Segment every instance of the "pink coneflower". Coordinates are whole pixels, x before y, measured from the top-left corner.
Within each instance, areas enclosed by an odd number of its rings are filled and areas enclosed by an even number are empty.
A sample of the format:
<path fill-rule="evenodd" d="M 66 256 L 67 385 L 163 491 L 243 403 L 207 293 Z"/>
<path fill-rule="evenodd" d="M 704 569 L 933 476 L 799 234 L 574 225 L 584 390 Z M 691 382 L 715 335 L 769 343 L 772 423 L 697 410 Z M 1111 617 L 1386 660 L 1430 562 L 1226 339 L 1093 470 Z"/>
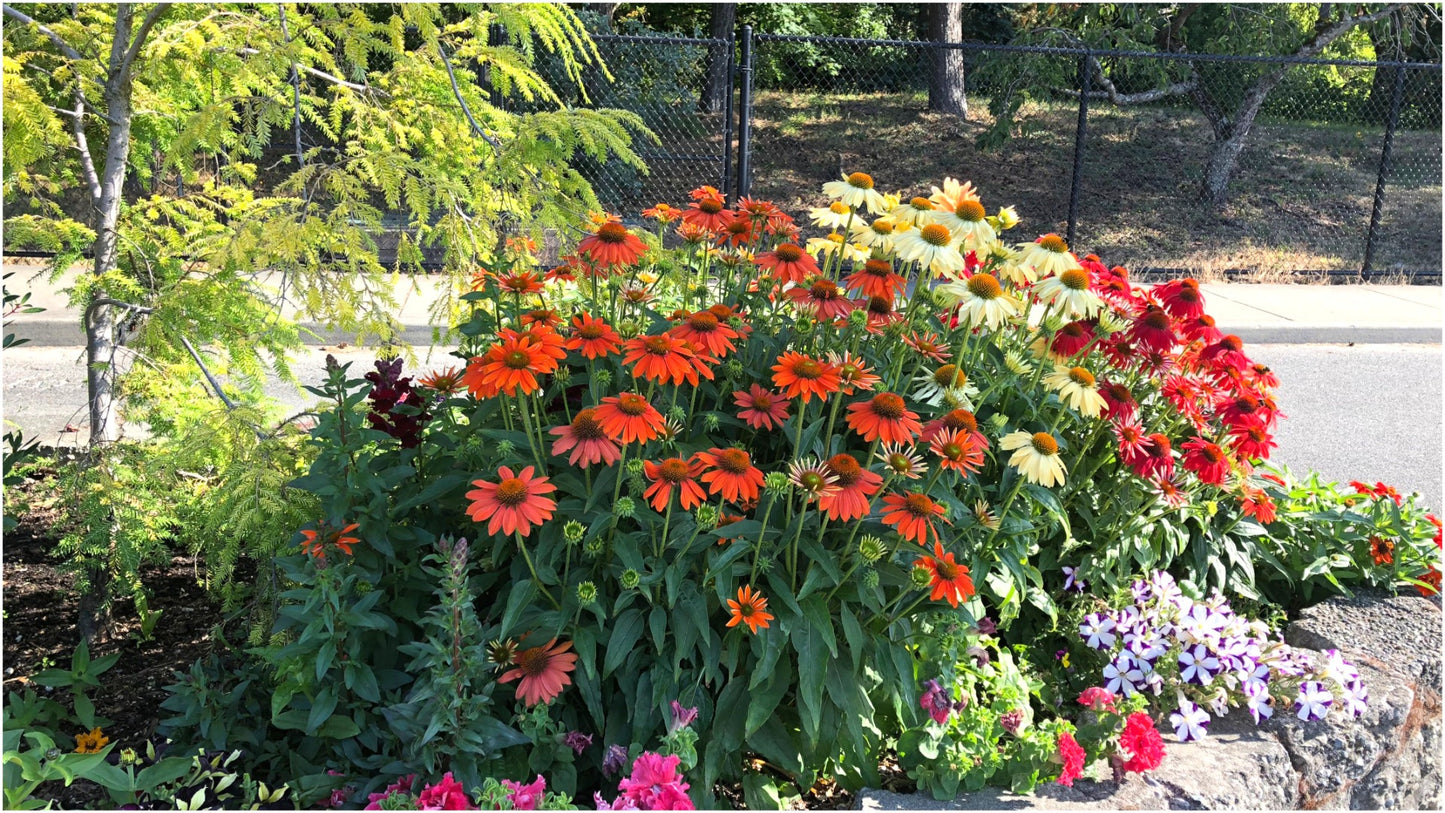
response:
<path fill-rule="evenodd" d="M 1248 368 L 1252 363 L 1248 357 L 1242 352 L 1242 340 L 1234 335 L 1227 335 L 1205 348 L 1200 354 L 1200 359 L 1205 362 L 1231 366 L 1241 370 Z"/>
<path fill-rule="evenodd" d="M 819 321 L 833 320 L 844 318 L 856 308 L 856 304 L 844 296 L 835 283 L 825 277 L 815 277 L 804 287 L 795 287 L 788 290 L 785 294 L 801 307 L 810 310 Z"/>
<path fill-rule="evenodd" d="M 497 682 L 507 683 L 520 678 L 515 697 L 524 702 L 528 707 L 547 702 L 559 695 L 565 686 L 572 682 L 568 673 L 574 671 L 577 655 L 566 651 L 572 646 L 570 641 L 558 646 L 555 637 L 547 645 L 523 650 L 516 654 L 512 662 L 515 667 L 501 676 Z"/>
<path fill-rule="evenodd" d="M 772 429 L 782 425 L 788 417 L 788 400 L 781 394 L 770 391 L 755 383 L 746 391 L 737 391 L 733 393 L 736 405 L 740 408 L 738 416 L 754 429 Z"/>
<path fill-rule="evenodd" d="M 1174 471 L 1174 459 L 1169 438 L 1159 432 L 1147 436 L 1141 456 L 1131 467 L 1136 474 L 1142 478 L 1170 478 Z"/>
<path fill-rule="evenodd" d="M 925 469 L 921 456 L 910 447 L 899 444 L 884 443 L 876 456 L 894 476 L 902 477 L 908 479 L 919 479 Z"/>
<path fill-rule="evenodd" d="M 619 459 L 620 449 L 609 437 L 597 416 L 595 409 L 587 408 L 579 411 L 569 425 L 559 426 L 550 430 L 550 434 L 558 436 L 552 447 L 552 455 L 560 456 L 570 450 L 569 463 L 585 469 L 593 463 L 613 464 Z"/>
<path fill-rule="evenodd" d="M 466 498 L 472 501 L 466 512 L 477 524 L 489 519 L 488 533 L 495 535 L 499 530 L 508 535 L 515 533 L 523 537 L 528 536 L 533 528 L 552 518 L 557 503 L 544 495 L 555 491 L 556 487 L 544 476 L 534 476 L 534 467 L 528 466 L 516 475 L 507 465 L 498 469 L 500 483 L 477 480 L 471 483 L 479 488 L 466 493 Z"/>
<path fill-rule="evenodd" d="M 936 333 L 930 332 L 921 335 L 916 332 L 912 332 L 904 338 L 904 343 L 927 359 L 940 364 L 950 358 L 951 354 L 946 344 L 940 341 L 939 337 Z"/>
<path fill-rule="evenodd" d="M 1215 320 L 1207 314 L 1201 314 L 1189 319 L 1180 319 L 1177 324 L 1181 333 L 1187 341 L 1192 342 L 1199 341 L 1209 345 L 1216 342 L 1224 336 L 1216 326 Z"/>
<path fill-rule="evenodd" d="M 1112 427 L 1118 441 L 1119 459 L 1124 465 L 1133 468 L 1146 457 L 1150 442 L 1147 435 L 1137 421 L 1131 419 L 1116 421 Z"/>
<path fill-rule="evenodd" d="M 657 463 L 645 461 L 643 465 L 645 477 L 652 482 L 643 493 L 654 509 L 660 513 L 667 509 L 674 488 L 678 489 L 680 506 L 684 510 L 690 510 L 706 501 L 706 494 L 697 481 L 705 467 L 702 461 L 695 458 L 690 462 L 679 458 L 670 458 Z"/>
<path fill-rule="evenodd" d="M 828 361 L 837 367 L 840 385 L 840 392 L 845 395 L 852 395 L 858 391 L 871 391 L 882 379 L 873 373 L 863 358 L 855 356 L 849 351 L 840 356 L 831 354 Z"/>

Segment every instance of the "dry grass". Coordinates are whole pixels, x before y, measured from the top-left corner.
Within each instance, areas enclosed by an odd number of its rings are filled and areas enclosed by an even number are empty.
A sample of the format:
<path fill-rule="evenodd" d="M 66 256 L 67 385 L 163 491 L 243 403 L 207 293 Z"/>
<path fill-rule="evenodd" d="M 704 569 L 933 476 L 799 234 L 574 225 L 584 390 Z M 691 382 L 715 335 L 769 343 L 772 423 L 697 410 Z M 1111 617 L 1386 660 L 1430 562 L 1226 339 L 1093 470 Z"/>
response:
<path fill-rule="evenodd" d="M 1091 109 L 1079 208 L 1078 248 L 1125 266 L 1179 269 L 1203 278 L 1310 281 L 1331 278 L 1326 274 L 1298 275 L 1300 271 L 1353 271 L 1361 268 L 1382 140 L 1381 131 L 1263 120 L 1256 124 L 1231 187 L 1229 203 L 1217 212 L 1199 203 L 1195 195 L 1209 154 L 1210 134 L 1204 118 L 1188 111 L 1100 106 Z M 995 153 L 980 152 L 973 139 L 990 122 L 983 100 L 972 100 L 970 121 L 924 112 L 924 98 L 915 94 L 804 94 L 760 93 L 754 107 L 753 193 L 794 209 L 822 203 L 821 184 L 845 171 L 864 170 L 876 175 L 881 188 L 919 194 L 946 175 L 975 181 L 989 206 L 1016 204 L 1029 233 L 1066 230 L 1077 110 L 1071 105 L 1032 105 L 1024 109 L 1013 138 Z M 1440 133 L 1400 130 L 1394 141 L 1395 166 L 1417 168 L 1389 185 L 1375 252 L 1375 270 L 1440 272 L 1441 264 Z"/>

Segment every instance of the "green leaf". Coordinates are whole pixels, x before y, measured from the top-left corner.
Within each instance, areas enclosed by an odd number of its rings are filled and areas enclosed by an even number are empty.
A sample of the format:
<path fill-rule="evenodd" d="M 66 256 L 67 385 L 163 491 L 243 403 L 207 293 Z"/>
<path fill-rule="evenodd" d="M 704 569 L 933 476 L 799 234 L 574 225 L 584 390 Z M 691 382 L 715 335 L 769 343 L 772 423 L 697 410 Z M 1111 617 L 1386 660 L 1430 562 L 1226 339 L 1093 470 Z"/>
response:
<path fill-rule="evenodd" d="M 602 676 L 607 677 L 631 655 L 636 644 L 643 633 L 644 623 L 641 610 L 633 608 L 626 611 L 617 618 L 608 641 Z"/>
<path fill-rule="evenodd" d="M 538 594 L 535 584 L 529 580 L 514 583 L 508 598 L 497 636 L 501 638 L 506 636 L 514 630 L 518 620 L 523 611 L 529 607 Z"/>
<path fill-rule="evenodd" d="M 859 673 L 861 664 L 861 659 L 866 640 L 861 626 L 856 617 L 848 607 L 845 605 L 840 608 L 840 618 L 846 640 L 847 640 L 853 666 L 854 673 Z"/>
<path fill-rule="evenodd" d="M 338 701 L 335 693 L 335 689 L 331 686 L 325 686 L 313 699 L 311 708 L 306 721 L 305 730 L 309 732 L 315 731 L 331 716 L 335 709 Z"/>
<path fill-rule="evenodd" d="M 804 617 L 816 632 L 820 634 L 829 651 L 830 657 L 836 658 L 838 654 L 835 632 L 832 623 L 826 600 L 823 596 L 815 596 L 800 603 Z"/>
<path fill-rule="evenodd" d="M 793 672 L 790 660 L 784 659 L 778 662 L 776 667 L 770 670 L 771 674 L 770 678 L 760 691 L 751 692 L 744 729 L 744 737 L 750 737 L 756 732 L 770 719 L 774 717 L 774 713 L 783 697 L 792 686 L 793 680 Z"/>
<path fill-rule="evenodd" d="M 791 639 L 798 658 L 798 673 L 799 677 L 798 696 L 802 710 L 802 717 L 804 732 L 810 742 L 817 742 L 821 724 L 824 681 L 828 665 L 828 653 L 822 637 L 810 624 L 803 622 L 793 628 Z"/>
<path fill-rule="evenodd" d="M 317 736 L 332 739 L 347 739 L 357 736 L 361 730 L 351 717 L 343 715 L 332 715 L 317 731 Z"/>
<path fill-rule="evenodd" d="M 667 629 L 667 613 L 659 606 L 653 608 L 649 615 L 648 624 L 658 654 L 664 652 L 664 641 Z"/>
<path fill-rule="evenodd" d="M 173 781 L 180 778 L 188 773 L 192 764 L 190 759 L 185 757 L 167 757 L 140 771 L 136 777 L 136 785 L 140 788 L 153 788 L 159 785 Z"/>
<path fill-rule="evenodd" d="M 88 730 L 94 728 L 95 707 L 93 703 L 84 692 L 76 691 L 72 696 L 76 718 L 82 728 Z"/>

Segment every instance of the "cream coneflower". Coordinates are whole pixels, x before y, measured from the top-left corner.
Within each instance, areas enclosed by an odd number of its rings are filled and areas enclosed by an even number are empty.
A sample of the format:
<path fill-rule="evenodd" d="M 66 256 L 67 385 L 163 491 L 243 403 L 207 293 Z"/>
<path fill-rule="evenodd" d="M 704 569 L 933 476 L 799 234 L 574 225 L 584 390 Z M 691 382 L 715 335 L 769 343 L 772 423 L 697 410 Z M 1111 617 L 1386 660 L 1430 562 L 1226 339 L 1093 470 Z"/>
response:
<path fill-rule="evenodd" d="M 1020 265 L 1019 261 L 1021 253 L 1001 242 L 995 242 L 990 248 L 986 257 L 982 258 L 988 271 L 1017 289 L 1021 289 L 1037 281 L 1038 277 L 1032 268 Z"/>
<path fill-rule="evenodd" d="M 823 193 L 856 210 L 860 206 L 866 207 L 869 212 L 875 214 L 883 213 L 887 208 L 884 196 L 874 188 L 874 179 L 869 175 L 859 171 L 842 177 L 842 181 L 833 181 L 823 184 Z"/>
<path fill-rule="evenodd" d="M 809 215 L 811 222 L 816 226 L 836 231 L 844 227 L 852 217 L 852 213 L 849 207 L 840 201 L 836 201 L 826 207 L 814 208 L 810 210 Z"/>
<path fill-rule="evenodd" d="M 919 479 L 925 468 L 922 458 L 912 447 L 889 443 L 885 443 L 875 456 L 887 469 L 892 475 L 909 479 Z"/>
<path fill-rule="evenodd" d="M 1008 463 L 1030 482 L 1049 487 L 1064 484 L 1066 468 L 1059 454 L 1058 441 L 1048 432 L 1029 433 L 1020 429 L 1000 439 L 1000 447 L 1014 452 Z"/>
<path fill-rule="evenodd" d="M 930 270 L 936 276 L 955 275 L 964 269 L 965 261 L 957 247 L 958 239 L 946 225 L 931 223 L 916 229 L 912 229 L 895 237 L 894 250 L 901 259 L 918 263 L 920 267 Z"/>
<path fill-rule="evenodd" d="M 1092 318 L 1102 307 L 1102 301 L 1090 288 L 1089 273 L 1081 267 L 1064 271 L 1057 275 L 1042 280 L 1034 286 L 1033 290 L 1039 301 L 1060 308 L 1060 314 L 1066 318 Z"/>
<path fill-rule="evenodd" d="M 1043 378 L 1044 384 L 1058 393 L 1061 401 L 1085 417 L 1098 417 L 1101 411 L 1107 405 L 1105 399 L 1098 392 L 1095 377 L 1087 369 L 1078 366 L 1072 367 L 1056 365 L 1053 371 Z"/>
<path fill-rule="evenodd" d="M 1057 234 L 1050 233 L 1039 238 L 1036 242 L 1021 244 L 1017 247 L 1020 253 L 1018 262 L 1021 266 L 1028 267 L 1036 274 L 1036 278 L 1057 275 L 1065 271 L 1082 268 L 1077 259 L 1070 251 L 1066 241 Z"/>
<path fill-rule="evenodd" d="M 884 217 L 866 223 L 863 219 L 856 219 L 850 231 L 850 239 L 856 244 L 886 254 L 892 251 L 893 240 L 897 229 L 895 223 L 889 218 Z"/>
<path fill-rule="evenodd" d="M 890 212 L 890 217 L 898 223 L 905 223 L 910 226 L 917 227 L 932 222 L 932 217 L 936 209 L 928 198 L 920 197 L 914 197 L 907 203 L 901 205 Z"/>
<path fill-rule="evenodd" d="M 953 281 L 938 287 L 935 292 L 945 303 L 959 307 L 958 317 L 962 325 L 968 327 L 983 326 L 990 330 L 997 330 L 1007 324 L 1009 319 L 1020 314 L 1021 304 L 1004 290 L 995 276 L 985 273 L 977 273 L 965 281 Z"/>
<path fill-rule="evenodd" d="M 992 511 L 991 507 L 987 501 L 983 499 L 979 499 L 973 505 L 972 510 L 975 520 L 978 524 L 990 530 L 995 530 L 999 528 L 1001 524 L 1000 518 Z"/>
<path fill-rule="evenodd" d="M 918 386 L 913 395 L 915 400 L 937 407 L 947 401 L 951 402 L 955 408 L 974 410 L 971 399 L 979 394 L 978 390 L 970 381 L 966 373 L 955 364 L 945 364 L 932 371 L 924 369 L 914 380 Z"/>
<path fill-rule="evenodd" d="M 1016 350 L 1010 350 L 1005 352 L 1004 359 L 1005 368 L 1017 376 L 1027 376 L 1032 374 L 1034 368 L 1032 363 Z"/>
<path fill-rule="evenodd" d="M 952 209 L 934 211 L 933 222 L 945 225 L 960 239 L 962 250 L 986 253 L 997 239 L 997 234 L 986 218 L 986 210 L 978 199 L 962 199 Z"/>
<path fill-rule="evenodd" d="M 806 500 L 815 501 L 824 497 L 831 497 L 839 491 L 837 478 L 826 465 L 816 459 L 808 459 L 791 462 L 789 469 L 789 481 L 804 495 Z"/>

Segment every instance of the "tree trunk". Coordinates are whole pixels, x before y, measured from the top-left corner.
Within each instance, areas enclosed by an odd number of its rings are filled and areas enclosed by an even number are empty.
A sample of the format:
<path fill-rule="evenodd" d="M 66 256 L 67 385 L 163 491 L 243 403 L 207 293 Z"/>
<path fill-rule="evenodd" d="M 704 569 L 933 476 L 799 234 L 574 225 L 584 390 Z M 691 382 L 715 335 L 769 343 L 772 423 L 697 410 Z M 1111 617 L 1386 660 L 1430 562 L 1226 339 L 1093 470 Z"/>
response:
<path fill-rule="evenodd" d="M 929 90 L 929 110 L 955 115 L 967 118 L 967 101 L 965 89 L 964 53 L 957 49 L 932 48 Z M 957 43 L 962 41 L 962 3 L 935 3 L 929 7 L 929 32 L 931 41 L 939 43 Z"/>
<path fill-rule="evenodd" d="M 732 90 L 728 69 L 728 55 L 726 47 L 712 47 L 707 56 L 706 85 L 700 101 L 700 112 L 715 114 L 725 112 L 728 95 Z M 737 3 L 720 3 L 712 5 L 709 36 L 714 39 L 730 40 L 735 26 Z"/>
<path fill-rule="evenodd" d="M 100 197 L 95 215 L 94 274 L 101 279 L 116 269 L 118 244 L 117 229 L 130 146 L 132 115 L 132 82 L 127 53 L 130 46 L 134 9 L 132 4 L 122 3 L 117 7 L 114 36 L 103 97 L 109 122 L 105 154 L 100 176 Z M 87 374 L 91 448 L 98 448 L 119 438 L 119 420 L 115 394 L 116 319 L 113 306 L 92 304 L 88 310 L 90 317 L 84 326 L 87 333 Z M 106 297 L 106 291 L 99 285 L 92 292 L 92 302 Z"/>
<path fill-rule="evenodd" d="M 1281 81 L 1288 70 L 1288 65 L 1281 66 L 1260 78 L 1244 97 L 1234 119 L 1222 131 L 1216 128 L 1216 140 L 1205 174 L 1202 197 L 1217 209 L 1225 203 L 1228 184 L 1237 167 L 1238 160 L 1255 119 L 1269 93 Z"/>
<path fill-rule="evenodd" d="M 1365 123 L 1384 125 L 1390 109 L 1396 69 L 1378 69 L 1374 71 L 1370 93 L 1366 104 L 1367 118 Z M 1402 40 L 1398 15 L 1392 15 L 1388 21 L 1366 27 L 1375 52 L 1376 61 L 1400 61 L 1403 55 Z"/>

